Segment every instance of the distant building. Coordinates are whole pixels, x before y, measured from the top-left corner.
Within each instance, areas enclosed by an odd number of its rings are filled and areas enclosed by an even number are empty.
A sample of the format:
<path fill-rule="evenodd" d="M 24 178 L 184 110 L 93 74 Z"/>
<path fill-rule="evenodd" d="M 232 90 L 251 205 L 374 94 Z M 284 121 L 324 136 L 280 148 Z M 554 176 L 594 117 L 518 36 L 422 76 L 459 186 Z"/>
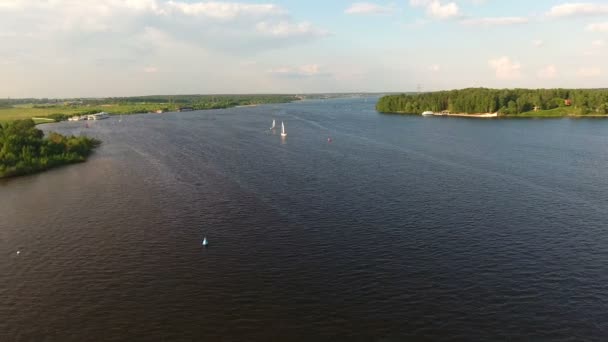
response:
<path fill-rule="evenodd" d="M 565 99 L 564 102 L 565 106 L 571 106 L 572 104 L 572 103 L 571 99 Z"/>
<path fill-rule="evenodd" d="M 540 107 L 536 105 L 533 107 L 533 109 L 535 112 L 541 109 L 540 108 Z"/>

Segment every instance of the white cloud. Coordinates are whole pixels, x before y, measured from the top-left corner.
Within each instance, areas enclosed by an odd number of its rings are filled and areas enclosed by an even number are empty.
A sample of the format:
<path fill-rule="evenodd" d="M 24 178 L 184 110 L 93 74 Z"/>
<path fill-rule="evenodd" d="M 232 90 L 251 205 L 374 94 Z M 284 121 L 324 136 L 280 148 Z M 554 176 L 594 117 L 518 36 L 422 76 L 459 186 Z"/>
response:
<path fill-rule="evenodd" d="M 591 44 L 592 46 L 597 48 L 602 47 L 605 45 L 605 41 L 603 40 L 594 40 Z"/>
<path fill-rule="evenodd" d="M 146 73 L 156 73 L 158 72 L 158 68 L 154 66 L 150 66 L 146 67 L 142 70 Z"/>
<path fill-rule="evenodd" d="M 440 1 L 432 1 L 427 7 L 427 14 L 432 17 L 439 19 L 445 19 L 460 16 L 460 11 L 458 6 L 456 3 L 452 2 L 442 5 Z"/>
<path fill-rule="evenodd" d="M 517 79 L 521 77 L 521 63 L 511 61 L 509 57 L 504 56 L 499 58 L 493 59 L 488 61 L 489 66 L 495 70 L 495 74 L 498 79 L 503 79 L 510 80 Z"/>
<path fill-rule="evenodd" d="M 42 36 L 55 40 L 63 38 L 75 40 L 80 42 L 87 38 L 86 34 L 97 33 L 115 34 L 114 39 L 128 39 L 151 27 L 157 30 L 166 32 L 176 39 L 193 43 L 234 48 L 241 46 L 252 46 L 255 40 L 273 38 L 290 44 L 302 39 L 308 39 L 325 36 L 327 32 L 307 22 L 298 22 L 293 20 L 286 9 L 274 4 L 256 4 L 235 2 L 201 1 L 196 2 L 156 0 L 106 0 L 95 3 L 86 1 L 66 0 L 39 1 L 35 0 L 0 0 L 0 33 L 15 29 L 23 35 L 28 34 Z M 16 10 L 26 14 L 12 18 L 6 12 Z"/>
<path fill-rule="evenodd" d="M 308 37 L 310 38 L 328 36 L 329 32 L 325 30 L 314 28 L 311 23 L 305 22 L 295 24 L 287 21 L 282 21 L 277 23 L 261 22 L 256 25 L 256 30 L 260 33 L 269 36 L 286 38 L 293 37 Z"/>
<path fill-rule="evenodd" d="M 587 16 L 604 15 L 608 14 L 608 4 L 590 3 L 566 3 L 561 5 L 553 6 L 546 14 L 547 16 L 552 17 L 564 17 L 583 16 Z"/>
<path fill-rule="evenodd" d="M 584 67 L 577 70 L 577 76 L 586 78 L 597 77 L 601 75 L 601 69 L 597 67 Z"/>
<path fill-rule="evenodd" d="M 470 26 L 496 26 L 511 25 L 524 24 L 529 22 L 529 19 L 524 17 L 486 17 L 484 18 L 468 19 L 461 21 L 462 24 Z"/>
<path fill-rule="evenodd" d="M 460 10 L 457 4 L 453 2 L 443 4 L 440 0 L 410 0 L 410 5 L 413 7 L 425 7 L 428 16 L 438 19 L 446 19 L 461 16 Z"/>
<path fill-rule="evenodd" d="M 295 67 L 288 67 L 284 66 L 268 70 L 267 72 L 276 76 L 291 78 L 303 78 L 319 76 L 325 77 L 330 75 L 328 73 L 322 72 L 321 67 L 317 64 L 308 64 Z"/>
<path fill-rule="evenodd" d="M 544 79 L 554 79 L 557 75 L 557 68 L 553 65 L 548 65 L 538 71 L 537 74 L 538 77 Z"/>
<path fill-rule="evenodd" d="M 372 3 L 366 2 L 358 2 L 353 4 L 348 8 L 345 11 L 346 14 L 359 14 L 363 15 L 376 14 L 387 14 L 391 13 L 395 10 L 394 6 L 384 6 Z"/>
<path fill-rule="evenodd" d="M 586 28 L 587 31 L 594 32 L 608 32 L 608 22 L 603 22 L 605 23 L 597 23 L 589 24 Z"/>
<path fill-rule="evenodd" d="M 219 19 L 234 19 L 240 16 L 255 16 L 260 17 L 282 15 L 288 13 L 285 9 L 273 4 L 251 4 L 241 3 L 219 2 L 202 2 L 190 3 L 175 1 L 170 1 L 165 5 L 169 11 L 176 10 L 184 14 L 194 16 L 201 16 Z"/>
<path fill-rule="evenodd" d="M 536 39 L 538 40 L 533 40 L 532 43 L 535 47 L 540 47 L 544 46 L 544 42 L 545 41 L 541 40 Z"/>
<path fill-rule="evenodd" d="M 436 72 L 440 71 L 441 67 L 439 66 L 441 65 L 435 64 L 431 65 L 427 68 L 431 71 Z"/>

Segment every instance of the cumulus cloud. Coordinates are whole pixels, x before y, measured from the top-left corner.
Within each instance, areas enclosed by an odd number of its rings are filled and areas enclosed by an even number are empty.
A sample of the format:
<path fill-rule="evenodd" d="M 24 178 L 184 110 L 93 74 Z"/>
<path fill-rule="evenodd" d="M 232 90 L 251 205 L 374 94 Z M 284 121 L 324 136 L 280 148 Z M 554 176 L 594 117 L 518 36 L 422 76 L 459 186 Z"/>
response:
<path fill-rule="evenodd" d="M 511 80 L 521 78 L 521 64 L 517 62 L 512 61 L 509 57 L 504 56 L 499 58 L 493 59 L 488 61 L 489 66 L 494 69 L 496 77 L 499 79 Z"/>
<path fill-rule="evenodd" d="M 597 67 L 584 67 L 577 70 L 577 76 L 586 78 L 597 77 L 601 75 L 601 69 Z"/>
<path fill-rule="evenodd" d="M 542 40 L 536 39 L 538 40 L 533 40 L 532 42 L 533 46 L 537 47 L 541 47 L 544 46 L 544 41 Z"/>
<path fill-rule="evenodd" d="M 549 17 L 564 17 L 585 16 L 589 16 L 604 15 L 608 14 L 608 4 L 592 3 L 566 3 L 559 5 L 554 6 L 545 14 Z"/>
<path fill-rule="evenodd" d="M 358 2 L 353 4 L 348 8 L 345 11 L 346 14 L 371 15 L 369 14 L 389 14 L 395 11 L 394 6 L 384 6 L 373 3 L 365 2 Z"/>
<path fill-rule="evenodd" d="M 460 11 L 458 6 L 456 3 L 452 2 L 444 4 L 441 4 L 440 1 L 433 1 L 428 5 L 427 9 L 427 13 L 432 17 L 439 19 L 445 19 L 460 16 Z"/>
<path fill-rule="evenodd" d="M 156 73 L 158 72 L 158 68 L 154 66 L 148 66 L 143 69 L 143 71 L 146 73 Z"/>
<path fill-rule="evenodd" d="M 597 48 L 602 47 L 605 45 L 605 41 L 603 40 L 595 40 L 591 43 L 592 45 L 592 46 Z"/>
<path fill-rule="evenodd" d="M 608 32 L 608 22 L 603 22 L 605 23 L 597 23 L 589 24 L 586 28 L 587 31 L 594 32 Z"/>
<path fill-rule="evenodd" d="M 329 76 L 330 74 L 321 70 L 321 67 L 317 64 L 308 64 L 295 67 L 290 67 L 284 66 L 268 70 L 267 72 L 276 76 L 282 77 L 293 78 L 323 77 Z"/>
<path fill-rule="evenodd" d="M 547 65 L 539 70 L 537 73 L 537 77 L 544 79 L 552 79 L 556 77 L 557 75 L 557 68 L 553 65 Z"/>
<path fill-rule="evenodd" d="M 414 7 L 422 7 L 426 8 L 427 15 L 436 19 L 445 19 L 457 17 L 461 15 L 460 9 L 456 3 L 452 2 L 447 3 L 443 3 L 439 0 L 410 0 L 410 5 Z"/>
<path fill-rule="evenodd" d="M 483 18 L 477 18 L 467 19 L 460 22 L 463 24 L 469 26 L 505 26 L 510 25 L 525 24 L 529 22 L 529 19 L 524 17 L 487 17 Z"/>
<path fill-rule="evenodd" d="M 40 1 L 34 0 L 0 0 L 0 32 L 17 32 L 21 35 L 40 36 L 56 41 L 69 40 L 72 48 L 78 48 L 78 44 L 89 38 L 102 41 L 112 34 L 113 45 L 121 45 L 121 40 L 130 45 L 133 38 L 150 28 L 166 33 L 175 39 L 210 48 L 225 47 L 252 46 L 254 41 L 263 40 L 267 44 L 260 44 L 267 48 L 272 46 L 269 40 L 274 40 L 284 44 L 290 44 L 325 36 L 327 32 L 308 23 L 294 21 L 286 9 L 274 4 L 258 4 L 234 2 L 202 1 L 193 2 L 166 0 L 106 0 L 95 3 L 86 1 L 66 0 Z M 27 15 L 13 16 L 16 10 Z"/>

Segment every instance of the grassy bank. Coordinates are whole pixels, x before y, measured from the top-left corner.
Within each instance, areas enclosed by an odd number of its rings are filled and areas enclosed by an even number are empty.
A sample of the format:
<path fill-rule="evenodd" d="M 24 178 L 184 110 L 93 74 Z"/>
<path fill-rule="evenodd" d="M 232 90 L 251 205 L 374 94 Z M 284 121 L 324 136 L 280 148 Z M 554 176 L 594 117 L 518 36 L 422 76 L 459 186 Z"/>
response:
<path fill-rule="evenodd" d="M 33 120 L 16 120 L 0 125 L 0 178 L 5 178 L 35 173 L 63 165 L 85 161 L 95 148 L 100 144 L 98 140 L 84 136 L 65 136 L 52 132 L 45 137 L 44 133 L 36 128 Z"/>
<path fill-rule="evenodd" d="M 284 103 L 294 101 L 299 98 L 289 95 L 177 95 L 175 96 L 148 96 L 144 97 L 68 100 L 52 100 L 53 102 L 42 103 L 38 100 L 34 100 L 30 103 L 26 103 L 22 100 L 3 100 L 0 106 L 0 122 L 35 118 L 36 123 L 49 122 L 44 119 L 56 121 L 66 120 L 69 116 L 90 114 L 104 111 L 114 115 L 123 114 L 132 114 L 154 112 L 158 110 L 167 111 L 176 111 L 180 108 L 189 107 L 198 110 L 230 108 L 238 106 L 274 103 Z"/>

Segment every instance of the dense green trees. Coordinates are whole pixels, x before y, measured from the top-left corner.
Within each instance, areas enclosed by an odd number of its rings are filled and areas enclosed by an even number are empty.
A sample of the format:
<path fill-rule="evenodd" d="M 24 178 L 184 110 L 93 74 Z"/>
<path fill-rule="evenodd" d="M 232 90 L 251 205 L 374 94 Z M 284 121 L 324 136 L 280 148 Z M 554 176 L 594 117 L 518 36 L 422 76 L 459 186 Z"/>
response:
<path fill-rule="evenodd" d="M 84 161 L 94 148 L 100 144 L 98 140 L 82 136 L 77 137 L 73 136 L 68 137 L 55 133 L 51 133 L 45 138 L 43 132 L 35 127 L 35 123 L 31 120 L 17 120 L 0 125 L 0 178 L 28 174 L 65 164 Z"/>
<path fill-rule="evenodd" d="M 378 111 L 389 113 L 406 113 L 419 114 L 428 110 L 437 112 L 445 110 L 458 113 L 479 113 L 498 112 L 502 115 L 515 115 L 535 110 L 548 110 L 566 106 L 565 100 L 570 99 L 570 113 L 579 115 L 592 114 L 608 114 L 608 90 L 604 89 L 503 89 L 467 88 L 467 89 L 414 94 L 391 95 L 383 97 L 379 100 L 376 107 Z"/>

